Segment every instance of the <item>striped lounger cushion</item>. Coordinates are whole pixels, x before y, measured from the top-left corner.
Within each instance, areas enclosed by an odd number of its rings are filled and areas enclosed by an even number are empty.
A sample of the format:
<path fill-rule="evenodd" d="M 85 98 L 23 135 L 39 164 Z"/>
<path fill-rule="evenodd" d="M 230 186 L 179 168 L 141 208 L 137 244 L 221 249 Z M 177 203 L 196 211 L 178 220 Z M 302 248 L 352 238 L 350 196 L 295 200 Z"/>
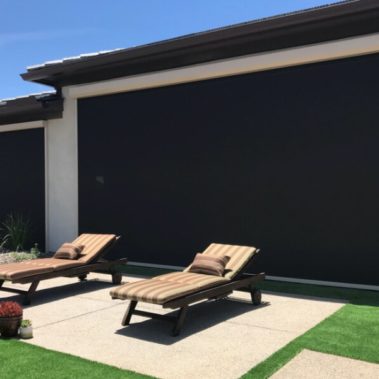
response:
<path fill-rule="evenodd" d="M 3 264 L 0 265 L 0 280 L 16 280 L 34 275 L 47 273 L 81 266 L 97 259 L 97 258 L 104 250 L 108 246 L 115 240 L 116 236 L 112 234 L 82 234 L 73 241 L 72 243 L 76 245 L 83 245 L 84 247 L 80 254 L 79 259 L 74 260 L 51 258 L 47 258 L 37 259 L 15 263 Z"/>
<path fill-rule="evenodd" d="M 234 278 L 245 266 L 258 250 L 254 247 L 220 244 L 212 243 L 202 254 L 217 257 L 229 256 L 230 258 L 225 268 L 225 272 L 223 276 L 208 275 L 189 272 L 191 266 L 187 268 L 182 272 L 176 272 L 155 277 L 151 279 L 143 280 L 123 285 L 111 291 L 111 296 L 118 299 L 140 301 L 157 304 L 163 304 L 170 300 L 174 299 L 228 282 Z"/>
<path fill-rule="evenodd" d="M 208 247 L 202 254 L 216 257 L 220 257 L 227 256 L 231 258 L 225 267 L 225 271 L 223 277 L 230 280 L 240 273 L 240 272 L 246 265 L 251 259 L 258 250 L 254 247 L 245 246 L 212 243 Z M 188 272 L 191 266 L 189 266 L 183 271 Z"/>
<path fill-rule="evenodd" d="M 14 263 L 4 264 L 0 265 L 0 278 L 7 280 L 14 280 L 39 274 L 42 274 L 64 269 L 80 266 L 83 265 L 76 260 L 69 260 L 50 258 L 43 258 Z"/>
<path fill-rule="evenodd" d="M 106 247 L 110 245 L 116 238 L 116 235 L 112 234 L 82 234 L 74 240 L 72 244 L 79 245 L 83 245 L 84 247 L 80 254 L 78 261 L 82 263 L 82 264 L 86 264 L 96 259 L 98 255 L 102 253 Z"/>
<path fill-rule="evenodd" d="M 114 289 L 110 293 L 112 297 L 124 300 L 129 299 L 127 300 L 141 301 L 156 304 L 163 304 L 172 299 L 181 297 L 194 292 L 224 283 L 230 281 L 222 277 L 193 273 L 176 272 L 155 277 L 151 279 L 137 281 L 133 283 L 129 283 Z"/>

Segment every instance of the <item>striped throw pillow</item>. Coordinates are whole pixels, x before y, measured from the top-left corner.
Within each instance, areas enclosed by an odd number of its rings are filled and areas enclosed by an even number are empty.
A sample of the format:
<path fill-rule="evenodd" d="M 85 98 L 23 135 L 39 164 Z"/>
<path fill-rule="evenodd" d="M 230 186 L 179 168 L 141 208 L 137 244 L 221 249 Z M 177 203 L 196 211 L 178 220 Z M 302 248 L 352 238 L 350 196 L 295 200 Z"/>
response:
<path fill-rule="evenodd" d="M 225 269 L 226 265 L 231 258 L 228 256 L 218 257 L 206 255 L 200 253 L 196 254 L 196 255 L 194 260 L 190 267 L 189 272 L 218 276 L 223 276 Z"/>
<path fill-rule="evenodd" d="M 71 243 L 65 243 L 61 245 L 61 246 L 56 252 L 53 257 L 53 258 L 62 259 L 68 259 L 73 260 L 78 259 L 79 256 L 81 252 L 84 249 L 84 245 L 78 245 Z"/>

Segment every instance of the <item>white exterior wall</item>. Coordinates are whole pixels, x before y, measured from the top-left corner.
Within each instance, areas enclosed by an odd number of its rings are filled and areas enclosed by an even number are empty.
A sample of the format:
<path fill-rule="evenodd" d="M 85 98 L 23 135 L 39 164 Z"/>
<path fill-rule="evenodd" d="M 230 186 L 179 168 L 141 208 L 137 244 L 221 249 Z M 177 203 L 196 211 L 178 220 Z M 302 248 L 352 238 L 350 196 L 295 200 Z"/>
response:
<path fill-rule="evenodd" d="M 63 88 L 64 105 L 63 118 L 48 121 L 45 135 L 46 143 L 46 199 L 47 247 L 50 251 L 54 251 L 64 242 L 73 240 L 78 234 L 78 162 L 77 139 L 77 100 L 67 97 L 67 90 Z"/>

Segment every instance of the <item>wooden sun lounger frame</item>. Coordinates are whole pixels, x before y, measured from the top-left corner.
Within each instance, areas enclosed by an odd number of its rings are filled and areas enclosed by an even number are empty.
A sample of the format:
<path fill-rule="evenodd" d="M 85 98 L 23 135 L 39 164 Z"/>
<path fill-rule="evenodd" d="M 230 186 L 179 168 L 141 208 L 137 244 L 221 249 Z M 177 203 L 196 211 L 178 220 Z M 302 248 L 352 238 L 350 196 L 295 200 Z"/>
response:
<path fill-rule="evenodd" d="M 122 320 L 122 326 L 126 326 L 130 324 L 132 315 L 139 315 L 145 317 L 159 319 L 171 322 L 174 324 L 172 335 L 177 337 L 180 333 L 189 307 L 192 304 L 202 300 L 216 300 L 224 298 L 231 294 L 235 290 L 246 290 L 250 292 L 251 296 L 251 300 L 254 305 L 258 305 L 261 304 L 261 291 L 255 285 L 265 279 L 265 273 L 253 274 L 248 274 L 244 273 L 250 265 L 254 257 L 259 253 L 259 248 L 254 255 L 241 270 L 241 273 L 229 282 L 217 285 L 213 287 L 188 294 L 184 296 L 173 299 L 162 304 L 162 308 L 175 309 L 179 308 L 178 312 L 176 316 L 171 316 L 139 310 L 136 309 L 138 301 L 131 300 Z"/>
<path fill-rule="evenodd" d="M 42 273 L 17 279 L 11 281 L 11 283 L 26 284 L 30 283 L 30 286 L 28 290 L 24 290 L 2 286 L 6 280 L 0 279 L 0 291 L 4 291 L 24 295 L 23 300 L 23 305 L 29 305 L 36 291 L 40 281 L 60 277 L 78 277 L 80 281 L 85 281 L 87 276 L 90 272 L 107 273 L 112 274 L 112 284 L 120 284 L 122 279 L 122 274 L 117 270 L 116 266 L 121 265 L 125 265 L 127 262 L 127 258 L 123 258 L 115 260 L 107 260 L 103 258 L 114 246 L 120 238 L 118 235 L 108 246 L 104 248 L 100 254 L 91 262 L 83 265 L 46 273 Z"/>

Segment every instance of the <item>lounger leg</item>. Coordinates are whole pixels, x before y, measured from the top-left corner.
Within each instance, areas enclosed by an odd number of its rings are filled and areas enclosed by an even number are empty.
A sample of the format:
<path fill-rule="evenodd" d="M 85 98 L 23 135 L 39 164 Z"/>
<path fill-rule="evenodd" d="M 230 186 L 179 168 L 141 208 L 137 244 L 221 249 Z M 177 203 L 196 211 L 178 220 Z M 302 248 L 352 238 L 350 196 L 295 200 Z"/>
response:
<path fill-rule="evenodd" d="M 122 278 L 122 274 L 118 272 L 113 272 L 112 275 L 112 284 L 117 285 L 121 284 Z"/>
<path fill-rule="evenodd" d="M 34 294 L 39 284 L 39 281 L 33 281 L 30 286 L 28 291 L 27 292 L 24 296 L 23 304 L 25 305 L 29 305 L 31 302 L 31 298 Z"/>
<path fill-rule="evenodd" d="M 256 305 L 260 305 L 261 303 L 262 294 L 261 296 L 261 290 L 253 287 L 250 287 L 251 299 L 253 304 Z"/>
<path fill-rule="evenodd" d="M 135 309 L 138 302 L 136 301 L 131 301 L 122 320 L 122 326 L 126 326 L 129 325 L 133 312 Z"/>
<path fill-rule="evenodd" d="M 173 336 L 177 336 L 179 335 L 185 319 L 188 308 L 188 305 L 183 306 L 185 307 L 180 308 L 179 313 L 177 317 L 177 320 L 172 333 Z"/>
<path fill-rule="evenodd" d="M 0 290 L 2 286 L 5 281 L 4 280 L 0 280 Z"/>

